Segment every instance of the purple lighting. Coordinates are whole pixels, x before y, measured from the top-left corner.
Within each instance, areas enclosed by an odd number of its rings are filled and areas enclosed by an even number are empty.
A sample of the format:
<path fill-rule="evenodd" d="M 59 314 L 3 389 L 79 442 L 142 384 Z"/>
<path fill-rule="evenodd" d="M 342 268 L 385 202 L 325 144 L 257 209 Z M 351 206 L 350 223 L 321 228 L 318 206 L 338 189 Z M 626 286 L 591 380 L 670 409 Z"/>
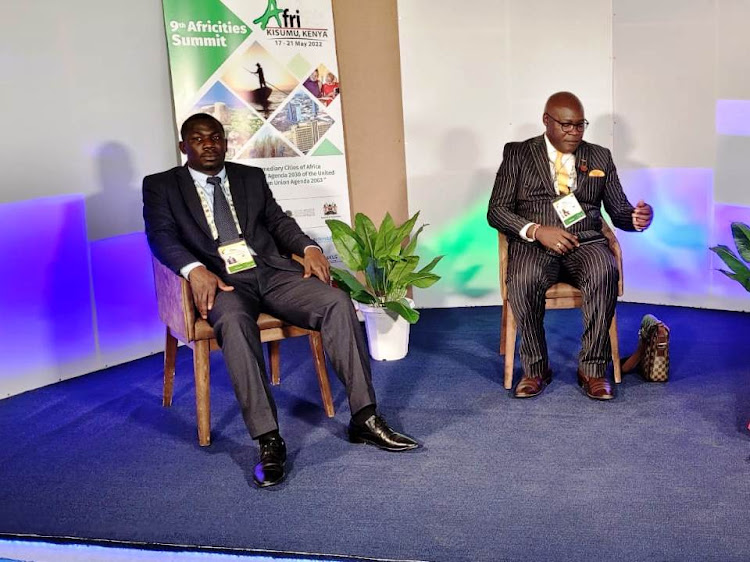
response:
<path fill-rule="evenodd" d="M 721 135 L 742 136 L 750 136 L 750 100 L 717 100 L 716 107 L 716 132 Z"/>
<path fill-rule="evenodd" d="M 164 328 L 158 317 L 150 253 L 144 233 L 134 233 L 92 242 L 90 246 L 93 284 L 97 315 L 97 328 L 99 348 L 102 360 L 107 364 L 117 363 L 135 356 L 145 355 L 161 349 L 163 344 Z"/>
<path fill-rule="evenodd" d="M 644 233 L 617 233 L 623 248 L 626 293 L 630 291 L 645 293 L 661 293 L 675 297 L 707 294 L 710 283 L 709 231 L 712 218 L 713 174 L 712 169 L 696 168 L 644 168 L 629 170 L 620 170 L 621 179 L 630 200 L 634 204 L 642 198 L 654 207 L 654 220 L 651 227 Z"/>
<path fill-rule="evenodd" d="M 0 385 L 6 393 L 29 388 L 28 376 L 34 376 L 36 386 L 52 383 L 93 365 L 96 353 L 85 220 L 84 199 L 82 195 L 66 195 L 0 205 L 0 222 L 3 234 L 0 238 L 0 292 L 9 297 L 4 300 L 4 317 L 9 320 L 0 323 L 0 355 L 3 367 L 0 377 Z"/>

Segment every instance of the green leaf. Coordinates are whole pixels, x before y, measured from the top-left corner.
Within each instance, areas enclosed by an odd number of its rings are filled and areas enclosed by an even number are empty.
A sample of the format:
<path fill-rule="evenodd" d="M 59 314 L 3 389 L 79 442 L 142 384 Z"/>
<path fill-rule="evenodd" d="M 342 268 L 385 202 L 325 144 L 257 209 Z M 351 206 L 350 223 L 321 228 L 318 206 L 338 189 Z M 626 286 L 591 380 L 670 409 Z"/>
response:
<path fill-rule="evenodd" d="M 401 258 L 393 264 L 387 276 L 386 289 L 386 300 L 398 300 L 406 296 L 408 287 L 407 280 L 408 275 L 412 273 L 418 264 L 419 259 L 416 255 L 405 258 Z"/>
<path fill-rule="evenodd" d="M 402 245 L 404 240 L 408 238 L 419 216 L 419 212 L 418 212 L 400 226 L 396 228 L 393 234 L 389 253 L 392 255 L 397 256 L 402 254 Z"/>
<path fill-rule="evenodd" d="M 745 275 L 745 276 L 738 274 L 732 273 L 722 269 L 718 270 L 729 278 L 736 281 L 742 285 L 747 291 L 750 291 L 750 275 Z"/>
<path fill-rule="evenodd" d="M 425 288 L 429 287 L 438 281 L 441 277 L 435 274 L 431 273 L 422 273 L 418 272 L 409 276 L 408 279 L 409 284 L 419 288 Z"/>
<path fill-rule="evenodd" d="M 398 314 L 408 321 L 411 325 L 417 322 L 419 318 L 419 312 L 409 306 L 408 301 L 404 298 L 397 301 L 389 301 L 384 304 L 385 308 Z"/>
<path fill-rule="evenodd" d="M 379 297 L 384 296 L 386 291 L 386 274 L 384 268 L 379 266 L 377 261 L 373 258 L 369 258 L 368 262 L 364 270 L 366 279 L 368 284 L 373 290 L 374 294 Z"/>
<path fill-rule="evenodd" d="M 363 246 L 365 250 L 365 256 L 368 257 L 374 256 L 374 248 L 377 231 L 374 224 L 370 218 L 361 213 L 357 213 L 355 217 L 355 232 L 363 243 Z"/>
<path fill-rule="evenodd" d="M 345 270 L 337 268 L 331 268 L 331 275 L 341 289 L 348 293 L 353 300 L 367 304 L 373 304 L 377 303 L 377 299 L 349 272 Z"/>
<path fill-rule="evenodd" d="M 377 259 L 382 259 L 390 256 L 390 248 L 392 244 L 391 240 L 396 227 L 394 222 L 390 214 L 387 212 L 384 218 L 377 233 L 374 250 L 374 257 Z"/>
<path fill-rule="evenodd" d="M 349 225 L 339 220 L 333 219 L 327 219 L 326 223 L 332 234 L 332 239 L 342 261 L 351 269 L 357 271 L 364 269 L 366 262 L 365 263 L 363 243 Z"/>
<path fill-rule="evenodd" d="M 750 263 L 750 227 L 747 225 L 740 222 L 734 222 L 731 224 L 731 228 L 733 235 L 735 244 L 740 255 L 744 261 Z"/>
<path fill-rule="evenodd" d="M 420 269 L 418 273 L 427 273 L 431 271 L 444 256 L 443 255 L 435 257 L 428 265 L 427 264 L 424 268 Z"/>
<path fill-rule="evenodd" d="M 402 254 L 404 256 L 408 256 L 412 255 L 416 249 L 417 241 L 418 237 L 427 225 L 422 225 L 412 237 L 409 243 L 403 251 Z"/>
<path fill-rule="evenodd" d="M 415 256 L 410 256 L 406 258 L 402 258 L 394 265 L 389 274 L 389 284 L 396 285 L 402 283 L 408 273 L 412 273 L 415 269 L 419 261 L 419 257 Z"/>
<path fill-rule="evenodd" d="M 735 273 L 743 275 L 750 275 L 750 271 L 746 265 L 725 245 L 718 245 L 720 246 L 711 247 L 710 250 L 717 254 L 728 267 Z"/>

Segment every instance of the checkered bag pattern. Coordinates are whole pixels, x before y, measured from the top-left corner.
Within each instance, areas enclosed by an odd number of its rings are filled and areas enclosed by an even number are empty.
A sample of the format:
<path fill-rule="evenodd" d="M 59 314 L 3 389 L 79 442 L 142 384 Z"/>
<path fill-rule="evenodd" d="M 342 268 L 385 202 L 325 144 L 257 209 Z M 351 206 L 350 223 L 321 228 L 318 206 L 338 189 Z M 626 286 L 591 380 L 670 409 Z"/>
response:
<path fill-rule="evenodd" d="M 669 353 L 669 328 L 662 322 L 652 315 L 648 314 L 643 317 L 639 334 L 639 346 L 642 346 L 643 354 L 638 369 L 641 374 L 648 382 L 664 382 L 668 381 L 670 364 Z"/>

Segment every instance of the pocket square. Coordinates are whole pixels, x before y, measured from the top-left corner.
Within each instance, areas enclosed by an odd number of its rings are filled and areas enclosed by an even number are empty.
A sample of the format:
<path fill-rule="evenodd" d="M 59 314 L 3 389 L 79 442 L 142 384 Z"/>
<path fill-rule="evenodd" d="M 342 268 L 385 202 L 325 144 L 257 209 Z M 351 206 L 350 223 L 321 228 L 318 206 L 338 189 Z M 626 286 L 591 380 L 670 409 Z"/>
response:
<path fill-rule="evenodd" d="M 595 169 L 588 173 L 589 177 L 604 177 L 605 173 L 601 170 L 599 169 Z"/>

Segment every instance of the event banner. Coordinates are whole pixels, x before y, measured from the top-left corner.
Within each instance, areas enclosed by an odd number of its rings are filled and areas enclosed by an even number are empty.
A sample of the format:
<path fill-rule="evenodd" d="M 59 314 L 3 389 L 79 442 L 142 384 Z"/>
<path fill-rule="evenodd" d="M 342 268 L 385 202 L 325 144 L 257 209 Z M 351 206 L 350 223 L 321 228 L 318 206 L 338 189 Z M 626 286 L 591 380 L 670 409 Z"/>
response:
<path fill-rule="evenodd" d="M 281 206 L 322 248 L 331 261 L 338 260 L 325 219 L 336 218 L 350 223 L 350 216 L 339 82 L 331 0 L 163 0 L 164 13 L 177 127 L 190 115 L 200 112 L 212 114 L 224 125 L 228 141 L 227 160 L 263 168 L 275 197 Z"/>

